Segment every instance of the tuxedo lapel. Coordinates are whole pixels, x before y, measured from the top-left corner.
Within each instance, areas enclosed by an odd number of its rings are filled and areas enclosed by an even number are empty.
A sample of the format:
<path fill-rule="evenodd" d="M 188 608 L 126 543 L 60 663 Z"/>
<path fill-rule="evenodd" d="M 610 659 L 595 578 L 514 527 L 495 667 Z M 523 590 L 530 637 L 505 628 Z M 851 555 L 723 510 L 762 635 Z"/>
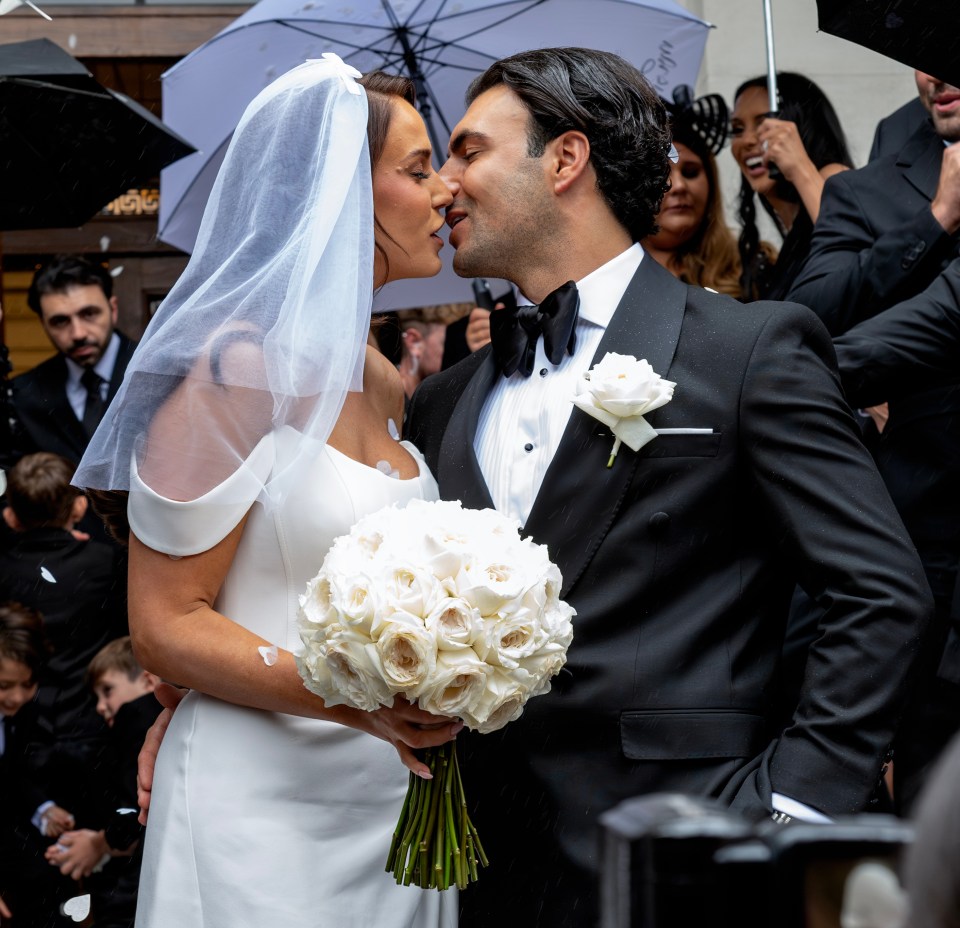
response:
<path fill-rule="evenodd" d="M 437 478 L 445 499 L 459 499 L 466 508 L 495 508 L 491 495 L 483 477 L 474 447 L 474 442 L 479 418 L 486 397 L 494 383 L 498 373 L 492 351 L 488 348 L 484 359 L 468 382 L 455 407 L 442 439 L 437 466 Z"/>
<path fill-rule="evenodd" d="M 563 596 L 574 586 L 609 530 L 641 458 L 624 445 L 610 469 L 606 467 L 614 439 L 608 428 L 575 407 L 556 453 L 548 469 L 524 530 L 538 543 L 545 544 L 563 574 Z M 601 341 L 593 360 L 594 364 L 611 351 L 646 359 L 657 373 L 666 377 L 676 349 L 685 310 L 686 287 L 646 255 L 625 293 Z"/>
<path fill-rule="evenodd" d="M 942 161 L 943 143 L 930 123 L 925 123 L 911 138 L 900 153 L 897 162 L 906 180 L 928 200 L 933 201 L 937 190 Z"/>

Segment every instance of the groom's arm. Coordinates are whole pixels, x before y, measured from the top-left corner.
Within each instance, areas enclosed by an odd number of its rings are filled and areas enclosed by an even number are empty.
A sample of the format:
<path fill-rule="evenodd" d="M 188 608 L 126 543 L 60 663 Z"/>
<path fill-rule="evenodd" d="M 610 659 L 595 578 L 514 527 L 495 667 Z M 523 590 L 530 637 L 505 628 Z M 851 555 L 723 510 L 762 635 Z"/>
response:
<path fill-rule="evenodd" d="M 830 338 L 815 316 L 803 307 L 783 303 L 775 309 L 757 340 L 744 380 L 741 401 L 741 448 L 759 504 L 766 508 L 771 537 L 782 546 L 805 591 L 825 609 L 817 637 L 809 651 L 803 687 L 791 724 L 772 747 L 769 766 L 772 790 L 831 815 L 860 811 L 878 778 L 910 684 L 912 664 L 933 607 L 921 564 L 870 456 L 861 443 L 851 413 L 841 395 Z"/>

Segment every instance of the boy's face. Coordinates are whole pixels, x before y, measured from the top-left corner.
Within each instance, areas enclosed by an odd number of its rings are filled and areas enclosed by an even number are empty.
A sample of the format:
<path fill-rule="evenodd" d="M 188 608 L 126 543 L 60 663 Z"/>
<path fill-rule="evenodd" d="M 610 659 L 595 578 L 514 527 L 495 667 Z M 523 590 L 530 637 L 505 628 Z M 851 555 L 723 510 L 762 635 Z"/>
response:
<path fill-rule="evenodd" d="M 33 680 L 31 670 L 26 665 L 8 658 L 0 658 L 0 715 L 7 716 L 15 716 L 22 706 L 34 698 L 37 690 L 37 683 Z"/>
<path fill-rule="evenodd" d="M 113 725 L 115 716 L 120 707 L 152 691 L 153 687 L 148 676 L 142 673 L 132 680 L 123 672 L 118 670 L 107 670 L 92 688 L 97 699 L 96 710 L 105 720 L 109 726 Z"/>

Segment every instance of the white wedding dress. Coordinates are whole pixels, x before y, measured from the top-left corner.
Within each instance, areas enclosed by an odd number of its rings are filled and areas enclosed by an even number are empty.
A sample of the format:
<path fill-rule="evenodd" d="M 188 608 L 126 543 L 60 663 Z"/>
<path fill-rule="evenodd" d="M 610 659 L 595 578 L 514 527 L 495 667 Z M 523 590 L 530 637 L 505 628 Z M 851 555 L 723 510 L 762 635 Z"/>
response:
<path fill-rule="evenodd" d="M 192 691 L 177 708 L 158 757 L 147 832 L 136 924 L 140 928 L 456 928 L 457 891 L 436 892 L 398 886 L 383 867 L 409 775 L 391 744 L 342 725 L 243 708 Z M 437 497 L 436 483 L 415 448 L 404 444 L 419 462 L 420 476 L 403 481 L 352 460 L 328 446 L 298 474 L 286 474 L 293 489 L 271 514 L 255 504 L 216 605 L 217 610 L 281 648 L 296 650 L 298 597 L 319 567 L 334 537 L 346 533 L 361 516 L 390 504 Z M 261 481 L 281 468 L 295 433 L 286 427 L 264 438 L 238 472 L 194 503 L 174 502 L 155 495 L 133 474 L 129 513 L 132 530 L 144 544 L 175 557 L 211 548 L 237 524 L 244 510 L 229 503 L 231 481 Z M 255 649 L 250 662 L 264 661 Z"/>

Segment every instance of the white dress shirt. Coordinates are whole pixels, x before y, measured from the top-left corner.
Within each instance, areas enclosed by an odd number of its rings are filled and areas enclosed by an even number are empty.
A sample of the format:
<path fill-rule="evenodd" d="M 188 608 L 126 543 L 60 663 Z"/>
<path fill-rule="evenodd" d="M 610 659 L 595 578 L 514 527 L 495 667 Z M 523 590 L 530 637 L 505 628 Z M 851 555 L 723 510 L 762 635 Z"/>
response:
<path fill-rule="evenodd" d="M 527 379 L 517 372 L 508 377 L 499 377 L 486 399 L 479 418 L 474 446 L 483 476 L 497 510 L 525 524 L 574 407 L 572 401 L 580 375 L 588 370 L 604 333 L 644 255 L 639 243 L 634 245 L 576 283 L 580 298 L 575 351 L 554 365 L 547 359 L 542 338 L 538 341 L 533 374 Z M 802 803 L 773 792 L 772 803 L 774 809 L 806 822 L 829 822 L 829 818 Z"/>
<path fill-rule="evenodd" d="M 577 282 L 580 299 L 575 351 L 554 365 L 546 357 L 542 338 L 538 341 L 533 374 L 527 379 L 517 372 L 509 377 L 500 377 L 486 399 L 479 418 L 474 446 L 482 472 L 497 510 L 525 524 L 574 407 L 572 401 L 579 379 L 589 368 L 606 328 L 628 285 L 645 255 L 640 246 L 635 244 L 630 248 Z"/>
<path fill-rule="evenodd" d="M 82 421 L 87 397 L 87 390 L 81 382 L 81 378 L 86 368 L 65 357 L 67 368 L 66 394 L 68 401 L 78 420 Z M 109 387 L 120 346 L 119 336 L 114 331 L 106 349 L 98 362 L 93 369 L 104 381 L 100 386 L 101 396 L 103 400 L 107 399 Z"/>

